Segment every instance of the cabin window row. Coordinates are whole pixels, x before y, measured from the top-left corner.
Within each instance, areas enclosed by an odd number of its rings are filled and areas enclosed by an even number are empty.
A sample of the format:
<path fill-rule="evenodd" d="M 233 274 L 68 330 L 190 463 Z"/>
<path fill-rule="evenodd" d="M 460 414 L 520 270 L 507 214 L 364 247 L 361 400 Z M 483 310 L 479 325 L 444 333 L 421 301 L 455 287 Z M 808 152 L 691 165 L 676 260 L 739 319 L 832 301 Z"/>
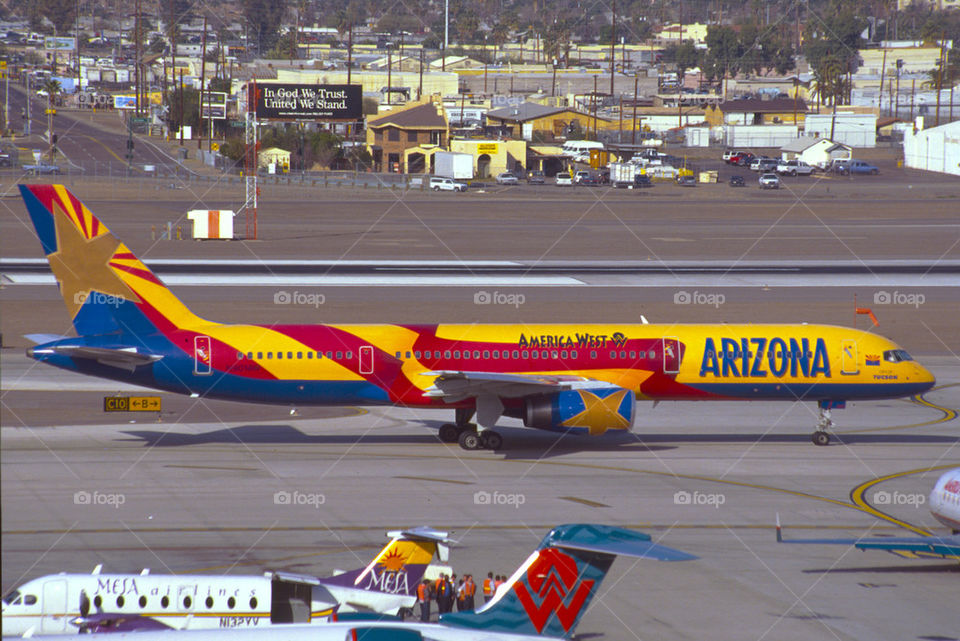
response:
<path fill-rule="evenodd" d="M 418 351 L 396 352 L 395 356 L 398 360 L 404 358 L 427 359 L 441 358 L 448 359 L 491 359 L 495 360 L 506 359 L 576 359 L 580 356 L 578 351 L 556 350 L 462 350 L 431 351 Z M 638 352 L 634 350 L 629 351 L 623 350 L 619 351 L 611 350 L 608 355 L 612 359 L 654 359 L 658 356 L 654 350 Z M 597 351 L 593 350 L 589 352 L 589 359 L 595 359 L 599 356 Z"/>
<path fill-rule="evenodd" d="M 269 351 L 267 352 L 248 352 L 245 354 L 241 352 L 237 353 L 237 360 L 250 359 L 254 359 L 261 360 L 266 359 L 271 360 L 275 359 L 279 360 L 283 359 L 290 360 L 315 359 L 319 360 L 325 358 L 332 360 L 351 360 L 353 357 L 353 351 L 331 351 L 323 352 L 319 351 L 315 352 L 311 351 L 305 352 L 300 351 L 296 352 Z"/>
<path fill-rule="evenodd" d="M 192 597 L 188 595 L 183 597 L 182 605 L 184 609 L 190 609 L 193 605 Z M 99 611 L 103 606 L 103 600 L 101 595 L 96 595 L 93 600 L 93 604 Z M 169 596 L 164 596 L 160 598 L 160 607 L 166 609 L 170 606 L 171 601 Z M 207 596 L 204 602 L 206 609 L 213 609 L 215 602 L 213 596 Z M 235 598 L 231 595 L 226 602 L 227 608 L 232 610 L 236 607 L 237 603 Z M 140 608 L 146 608 L 148 604 L 148 598 L 142 594 L 137 602 Z M 126 601 L 123 595 L 116 596 L 116 607 L 123 608 Z M 249 601 L 249 608 L 256 609 L 258 602 L 256 597 L 251 597 Z"/>

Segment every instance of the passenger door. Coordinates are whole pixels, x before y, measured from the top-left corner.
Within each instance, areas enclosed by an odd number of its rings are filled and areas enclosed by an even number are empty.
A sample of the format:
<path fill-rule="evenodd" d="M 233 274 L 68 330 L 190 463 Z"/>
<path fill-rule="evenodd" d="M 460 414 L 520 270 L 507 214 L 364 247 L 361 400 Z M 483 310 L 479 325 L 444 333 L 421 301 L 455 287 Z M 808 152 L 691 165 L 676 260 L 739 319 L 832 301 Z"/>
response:
<path fill-rule="evenodd" d="M 847 375 L 859 374 L 858 354 L 857 341 L 850 339 L 845 339 L 842 341 L 841 358 L 841 373 Z"/>
<path fill-rule="evenodd" d="M 43 584 L 41 630 L 41 634 L 56 634 L 65 633 L 67 620 L 67 580 L 51 580 Z"/>
<path fill-rule="evenodd" d="M 362 375 L 366 375 L 373 374 L 374 368 L 374 347 L 367 345 L 359 347 L 359 373 Z"/>
<path fill-rule="evenodd" d="M 210 375 L 212 372 L 212 349 L 211 340 L 209 336 L 198 335 L 194 337 L 194 375 Z"/>
<path fill-rule="evenodd" d="M 663 373 L 668 374 L 675 374 L 679 373 L 680 361 L 680 351 L 679 340 L 675 337 L 663 337 L 662 341 L 663 363 Z"/>

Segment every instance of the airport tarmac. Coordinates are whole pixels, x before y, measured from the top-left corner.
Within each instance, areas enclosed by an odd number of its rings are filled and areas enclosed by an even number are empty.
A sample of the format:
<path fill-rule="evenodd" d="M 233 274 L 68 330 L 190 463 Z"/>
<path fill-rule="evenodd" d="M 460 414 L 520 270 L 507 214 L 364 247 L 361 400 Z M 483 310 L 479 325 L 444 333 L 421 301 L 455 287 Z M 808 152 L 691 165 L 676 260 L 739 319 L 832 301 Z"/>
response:
<path fill-rule="evenodd" d="M 523 287 L 481 283 L 435 287 L 357 286 L 176 286 L 174 292 L 199 315 L 226 322 L 639 322 L 641 314 L 653 322 L 819 322 L 869 327 L 853 304 L 871 307 L 881 324 L 873 330 L 903 345 L 935 373 L 939 384 L 924 399 L 851 403 L 833 414 L 841 442 L 822 449 L 809 443 L 817 412 L 811 403 L 667 403 L 638 405 L 635 435 L 617 440 L 562 438 L 504 422 L 508 450 L 468 452 L 436 440 L 437 429 L 452 413 L 388 408 L 289 408 L 206 401 L 163 394 L 163 413 L 104 414 L 103 396 L 136 390 L 36 364 L 23 355 L 27 332 L 70 333 L 63 303 L 52 284 L 4 284 L 0 292 L 0 407 L 0 469 L 2 473 L 2 586 L 4 591 L 43 573 L 90 570 L 99 562 L 112 571 L 258 573 L 269 568 L 320 574 L 366 562 L 387 529 L 424 524 L 450 529 L 460 542 L 451 558 L 458 573 L 512 573 L 553 524 L 588 521 L 636 527 L 663 543 L 701 557 L 685 564 L 619 560 L 577 633 L 607 639 L 870 639 L 959 639 L 956 597 L 960 566 L 953 560 L 915 560 L 839 547 L 778 545 L 772 527 L 779 512 L 787 538 L 943 532 L 924 505 L 940 467 L 960 465 L 957 411 L 960 406 L 960 326 L 955 322 L 959 288 L 917 273 L 895 287 L 882 275 L 873 283 L 775 285 L 694 280 L 648 287 L 612 274 L 594 274 L 582 285 Z M 150 240 L 150 228 L 212 201 L 113 187 L 119 198 L 85 192 L 94 211 L 143 258 L 285 259 L 680 260 L 918 260 L 929 266 L 959 259 L 956 183 L 932 179 L 914 202 L 902 184 L 833 181 L 800 200 L 788 193 L 737 196 L 665 186 L 656 198 L 615 193 L 600 203 L 592 190 L 522 194 L 413 195 L 410 200 L 345 192 L 267 201 L 261 227 L 264 240 L 223 244 Z M 0 252 L 4 258 L 38 257 L 39 248 L 18 201 L 2 200 Z M 521 304 L 477 303 L 481 291 L 525 296 Z M 312 304 L 284 304 L 280 292 L 324 295 Z M 323 213 L 308 219 L 307 206 Z"/>
<path fill-rule="evenodd" d="M 956 589 L 960 567 L 955 561 L 904 559 L 881 552 L 866 553 L 839 546 L 788 546 L 775 543 L 773 523 L 779 512 L 787 538 L 909 534 L 911 530 L 943 531 L 923 505 L 940 467 L 960 465 L 955 408 L 960 407 L 960 365 L 954 357 L 928 361 L 940 384 L 920 403 L 907 400 L 854 403 L 836 414 L 840 444 L 818 449 L 808 439 L 816 414 L 810 403 L 641 403 L 634 437 L 611 441 L 556 436 L 514 426 L 503 429 L 509 448 L 502 452 L 469 452 L 437 441 L 436 430 L 449 413 L 387 408 L 301 409 L 300 416 L 286 416 L 286 410 L 165 396 L 163 415 L 102 414 L 102 396 L 118 391 L 116 385 L 47 368 L 36 371 L 25 357 L 3 350 L 4 410 L 43 406 L 61 418 L 24 427 L 6 418 L 0 437 L 3 478 L 3 590 L 28 578 L 64 570 L 84 571 L 99 563 L 114 571 L 258 573 L 269 568 L 321 574 L 363 563 L 389 528 L 425 524 L 451 530 L 460 543 L 451 554 L 458 573 L 511 573 L 553 524 L 590 521 L 636 527 L 665 544 L 696 554 L 700 560 L 682 563 L 619 560 L 578 631 L 608 639 L 954 639 L 957 634 Z M 866 487 L 864 483 L 890 475 L 888 480 Z M 77 416 L 99 418 L 90 425 Z"/>

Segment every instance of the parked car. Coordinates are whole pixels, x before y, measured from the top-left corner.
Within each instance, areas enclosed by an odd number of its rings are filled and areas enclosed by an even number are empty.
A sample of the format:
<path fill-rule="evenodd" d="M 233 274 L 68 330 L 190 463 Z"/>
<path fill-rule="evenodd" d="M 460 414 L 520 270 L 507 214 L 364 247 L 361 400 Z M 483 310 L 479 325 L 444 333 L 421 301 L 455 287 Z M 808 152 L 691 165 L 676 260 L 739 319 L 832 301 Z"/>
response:
<path fill-rule="evenodd" d="M 61 174 L 59 166 L 42 162 L 37 164 L 25 165 L 23 166 L 23 170 L 30 175 L 57 175 Z"/>
<path fill-rule="evenodd" d="M 503 185 L 515 185 L 519 183 L 519 179 L 513 174 L 509 172 L 504 172 L 496 175 L 496 183 Z"/>
<path fill-rule="evenodd" d="M 815 168 L 803 161 L 795 159 L 793 160 L 779 162 L 776 167 L 776 172 L 782 175 L 789 175 L 793 176 L 802 175 L 810 175 L 814 172 Z"/>
<path fill-rule="evenodd" d="M 728 150 L 724 152 L 723 159 L 726 163 L 736 165 L 740 156 L 748 154 L 748 152 L 741 150 L 732 151 Z"/>
<path fill-rule="evenodd" d="M 748 152 L 740 154 L 737 158 L 736 165 L 748 168 L 756 157 L 754 154 Z"/>
<path fill-rule="evenodd" d="M 741 153 L 739 150 L 726 149 L 723 153 L 722 158 L 723 161 L 729 163 L 731 157 L 736 154 Z"/>
<path fill-rule="evenodd" d="M 879 172 L 879 168 L 864 161 L 852 159 L 846 164 L 844 173 L 853 174 L 866 174 L 877 175 Z"/>
<path fill-rule="evenodd" d="M 776 159 L 765 157 L 755 158 L 751 163 L 749 169 L 758 173 L 765 173 L 773 171 L 775 172 L 779 161 Z"/>
<path fill-rule="evenodd" d="M 649 175 L 643 174 L 635 174 L 632 187 L 635 188 L 652 188 L 653 184 Z"/>
<path fill-rule="evenodd" d="M 684 187 L 696 187 L 696 178 L 692 175 L 678 175 L 677 180 L 677 185 Z"/>
<path fill-rule="evenodd" d="M 562 172 L 556 175 L 555 181 L 557 186 L 573 186 L 573 181 L 572 176 L 568 173 Z"/>
<path fill-rule="evenodd" d="M 456 181 L 450 178 L 433 176 L 429 179 L 429 187 L 435 191 L 450 191 L 465 192 L 468 186 L 464 183 Z"/>
<path fill-rule="evenodd" d="M 596 173 L 590 172 L 584 172 L 587 174 L 585 176 L 581 176 L 578 184 L 585 185 L 598 185 L 602 184 L 602 179 L 600 175 Z"/>
<path fill-rule="evenodd" d="M 731 187 L 745 187 L 745 182 L 743 176 L 739 175 L 733 175 L 730 179 L 729 183 Z"/>
<path fill-rule="evenodd" d="M 533 184 L 545 184 L 545 176 L 543 171 L 539 170 L 532 170 L 529 174 L 527 179 L 528 183 Z"/>
<path fill-rule="evenodd" d="M 592 174 L 588 171 L 583 170 L 577 171 L 574 175 L 573 180 L 574 184 L 581 184 L 583 181 L 583 179 L 588 177 Z"/>
<path fill-rule="evenodd" d="M 779 189 L 780 185 L 780 180 L 777 174 L 773 173 L 764 173 L 759 178 L 759 187 L 762 189 Z"/>

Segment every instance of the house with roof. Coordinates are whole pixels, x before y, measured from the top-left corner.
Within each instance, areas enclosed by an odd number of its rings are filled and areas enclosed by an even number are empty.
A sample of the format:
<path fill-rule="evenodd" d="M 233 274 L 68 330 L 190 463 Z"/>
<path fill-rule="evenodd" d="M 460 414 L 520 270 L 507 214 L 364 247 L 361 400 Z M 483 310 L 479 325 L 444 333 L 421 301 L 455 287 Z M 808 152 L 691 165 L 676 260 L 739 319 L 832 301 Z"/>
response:
<path fill-rule="evenodd" d="M 408 172 L 409 168 L 405 159 L 405 152 L 409 149 L 426 145 L 446 148 L 449 140 L 449 126 L 443 106 L 438 97 L 429 97 L 377 115 L 368 117 L 366 125 L 366 141 L 368 150 L 372 157 L 375 171 L 400 172 Z M 430 163 L 421 163 L 423 159 L 415 159 L 422 172 L 426 170 Z"/>
<path fill-rule="evenodd" d="M 780 148 L 782 160 L 789 160 L 798 159 L 810 165 L 821 167 L 825 167 L 835 160 L 847 160 L 852 158 L 852 147 L 825 138 L 807 137 L 802 137 L 794 140 Z"/>
<path fill-rule="evenodd" d="M 799 98 L 780 98 L 767 100 L 749 99 L 738 99 L 725 101 L 715 105 L 708 105 L 705 109 L 706 120 L 711 126 L 734 125 L 798 124 L 803 122 L 808 109 L 806 102 Z"/>
<path fill-rule="evenodd" d="M 474 69 L 483 69 L 485 65 L 483 62 L 464 56 L 446 56 L 434 60 L 429 63 L 429 67 L 431 71 L 452 71 Z"/>
<path fill-rule="evenodd" d="M 505 107 L 488 111 L 486 115 L 488 127 L 498 127 L 512 137 L 532 141 L 535 133 L 540 133 L 538 137 L 547 140 L 558 138 L 566 138 L 571 131 L 588 131 L 594 129 L 607 129 L 617 124 L 608 119 L 599 117 L 568 107 L 557 107 L 547 106 L 532 102 L 523 102 L 518 105 Z"/>

